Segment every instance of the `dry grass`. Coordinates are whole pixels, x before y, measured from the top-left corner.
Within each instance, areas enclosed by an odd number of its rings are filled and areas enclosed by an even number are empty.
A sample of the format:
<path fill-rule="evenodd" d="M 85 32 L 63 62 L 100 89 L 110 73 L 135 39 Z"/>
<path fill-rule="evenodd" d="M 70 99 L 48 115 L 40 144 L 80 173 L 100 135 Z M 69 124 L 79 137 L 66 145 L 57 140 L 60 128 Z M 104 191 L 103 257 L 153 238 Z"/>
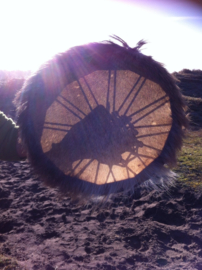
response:
<path fill-rule="evenodd" d="M 18 265 L 18 264 L 16 260 L 7 256 L 1 255 L 0 256 L 0 270 L 22 270 L 22 267 Z"/>

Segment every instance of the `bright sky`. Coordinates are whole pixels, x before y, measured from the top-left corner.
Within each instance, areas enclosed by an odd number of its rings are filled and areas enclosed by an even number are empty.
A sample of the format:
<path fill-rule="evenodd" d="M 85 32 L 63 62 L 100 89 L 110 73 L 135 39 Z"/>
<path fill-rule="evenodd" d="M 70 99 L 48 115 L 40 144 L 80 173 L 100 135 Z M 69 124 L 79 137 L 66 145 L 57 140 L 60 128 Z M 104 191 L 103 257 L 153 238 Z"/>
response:
<path fill-rule="evenodd" d="M 134 47 L 138 41 L 143 39 L 149 43 L 143 47 L 142 53 L 150 55 L 156 60 L 164 64 L 167 69 L 171 72 L 180 70 L 184 68 L 193 69 L 202 69 L 202 6 L 196 6 L 183 0 L 135 0 L 55 0 L 12 0 L 0 0 L 0 69 L 9 70 L 35 70 L 45 61 L 58 52 L 64 51 L 73 46 L 96 41 L 108 40 L 110 35 L 114 34 L 119 36 L 127 42 L 130 46 Z"/>

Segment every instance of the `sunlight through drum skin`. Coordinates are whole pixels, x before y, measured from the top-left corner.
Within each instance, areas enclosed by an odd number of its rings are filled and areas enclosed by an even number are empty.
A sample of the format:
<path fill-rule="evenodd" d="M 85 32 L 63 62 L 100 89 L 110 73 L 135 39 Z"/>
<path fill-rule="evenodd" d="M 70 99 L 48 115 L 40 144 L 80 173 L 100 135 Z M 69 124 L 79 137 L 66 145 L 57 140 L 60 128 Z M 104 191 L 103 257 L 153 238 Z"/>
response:
<path fill-rule="evenodd" d="M 144 42 L 140 42 L 136 48 L 131 48 L 119 38 L 115 37 L 123 46 L 110 42 L 89 44 L 72 48 L 66 52 L 57 55 L 51 60 L 45 64 L 31 77 L 27 81 L 18 96 L 18 107 L 19 123 L 23 140 L 28 152 L 30 161 L 35 169 L 48 186 L 59 188 L 60 192 L 67 194 L 73 197 L 97 195 L 106 195 L 123 190 L 130 190 L 150 179 L 168 179 L 170 171 L 164 165 L 174 165 L 176 158 L 176 152 L 182 146 L 183 128 L 186 124 L 186 119 L 184 114 L 182 98 L 173 78 L 162 66 L 151 58 L 140 53 L 139 48 Z"/>

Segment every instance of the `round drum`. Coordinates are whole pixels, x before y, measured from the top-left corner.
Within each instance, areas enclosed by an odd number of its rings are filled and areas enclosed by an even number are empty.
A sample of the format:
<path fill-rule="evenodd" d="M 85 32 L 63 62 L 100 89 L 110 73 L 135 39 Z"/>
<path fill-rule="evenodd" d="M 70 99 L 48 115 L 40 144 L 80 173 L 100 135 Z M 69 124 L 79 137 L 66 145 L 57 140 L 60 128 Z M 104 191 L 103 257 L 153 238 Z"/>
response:
<path fill-rule="evenodd" d="M 150 57 L 141 54 L 138 47 L 132 49 L 123 41 L 123 47 L 111 42 L 107 43 L 94 43 L 72 48 L 66 52 L 58 55 L 41 67 L 33 76 L 28 79 L 18 97 L 18 105 L 19 123 L 23 139 L 28 152 L 30 161 L 43 180 L 50 186 L 59 188 L 60 192 L 67 193 L 72 196 L 105 195 L 122 190 L 131 189 L 150 179 L 160 179 L 169 177 L 169 170 L 165 168 L 164 164 L 171 165 L 175 162 L 177 149 L 181 147 L 183 133 L 181 128 L 186 125 L 186 119 L 184 115 L 182 98 L 173 78 L 162 66 Z"/>

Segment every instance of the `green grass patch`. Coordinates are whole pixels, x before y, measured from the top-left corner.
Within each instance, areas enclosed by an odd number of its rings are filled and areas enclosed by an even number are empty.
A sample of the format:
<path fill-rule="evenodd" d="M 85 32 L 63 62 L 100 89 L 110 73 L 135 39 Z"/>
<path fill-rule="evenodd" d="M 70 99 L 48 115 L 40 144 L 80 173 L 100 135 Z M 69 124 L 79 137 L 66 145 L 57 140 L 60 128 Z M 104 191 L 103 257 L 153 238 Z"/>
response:
<path fill-rule="evenodd" d="M 197 130 L 199 131 L 187 131 L 186 138 L 184 139 L 184 143 L 181 151 L 179 155 L 177 167 L 174 168 L 174 170 L 179 176 L 179 181 L 181 181 L 188 186 L 198 189 L 198 188 L 202 189 L 202 130 Z"/>

